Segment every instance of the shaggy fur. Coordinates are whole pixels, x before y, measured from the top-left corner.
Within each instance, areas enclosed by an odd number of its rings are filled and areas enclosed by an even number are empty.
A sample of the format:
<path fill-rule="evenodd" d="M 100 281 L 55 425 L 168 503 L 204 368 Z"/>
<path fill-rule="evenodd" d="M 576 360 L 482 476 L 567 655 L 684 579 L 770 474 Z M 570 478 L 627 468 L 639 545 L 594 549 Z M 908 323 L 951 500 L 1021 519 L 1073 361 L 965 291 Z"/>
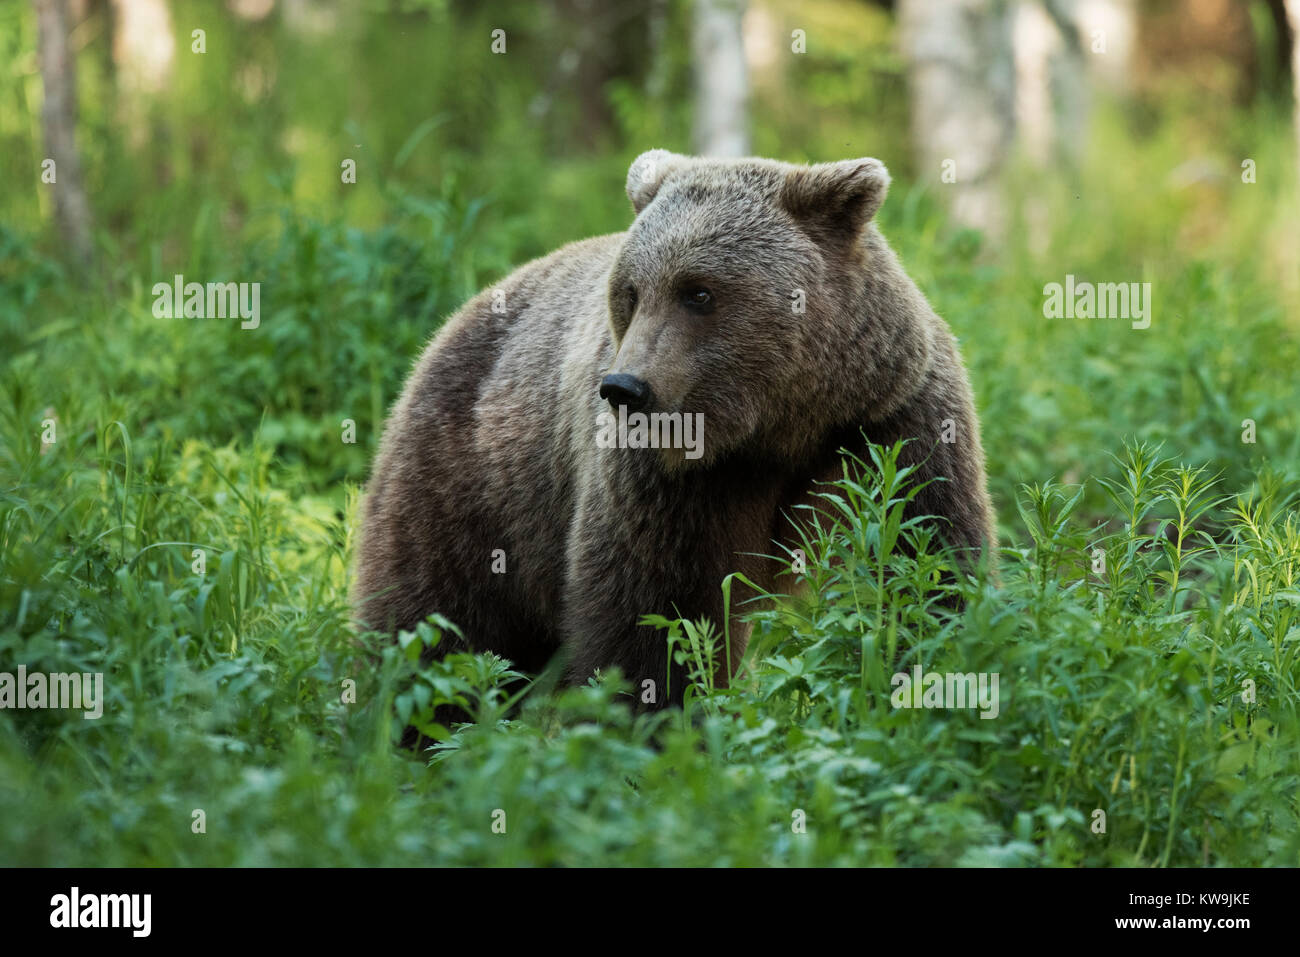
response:
<path fill-rule="evenodd" d="M 363 624 L 382 631 L 407 628 L 436 610 L 462 627 L 467 648 L 493 651 L 535 672 L 565 645 L 571 680 L 617 665 L 638 686 L 652 678 L 661 690 L 669 666 L 662 633 L 636 625 L 643 613 L 722 619 L 721 580 L 735 570 L 764 586 L 773 581 L 773 539 L 794 547 L 791 506 L 811 501 L 816 482 L 840 477 L 839 448 L 862 452 L 862 432 L 877 443 L 912 437 L 903 458 L 920 465 L 919 480 L 943 476 L 918 496 L 913 510 L 943 518 L 940 531 L 955 547 L 990 550 L 994 532 L 979 431 L 968 380 L 951 333 L 904 271 L 871 220 L 888 191 L 888 172 L 873 158 L 803 167 L 759 159 L 727 161 L 690 158 L 656 149 L 639 157 L 629 171 L 627 191 L 637 216 L 627 232 L 574 243 L 522 267 L 466 304 L 438 333 L 419 360 L 390 416 L 366 497 L 354 598 Z M 703 457 L 689 460 L 680 449 L 598 448 L 597 415 L 612 409 L 598 394 L 604 375 L 632 375 L 650 386 L 654 411 L 704 413 Z M 684 298 L 702 287 L 712 292 L 712 311 L 703 315 Z M 733 664 L 743 649 L 744 632 L 733 629 Z M 948 419 L 956 425 L 956 441 L 938 441 Z M 492 572 L 495 549 L 505 552 L 506 572 Z M 673 672 L 671 698 L 680 700 L 682 674 Z M 802 289 L 807 311 L 791 308 Z"/>

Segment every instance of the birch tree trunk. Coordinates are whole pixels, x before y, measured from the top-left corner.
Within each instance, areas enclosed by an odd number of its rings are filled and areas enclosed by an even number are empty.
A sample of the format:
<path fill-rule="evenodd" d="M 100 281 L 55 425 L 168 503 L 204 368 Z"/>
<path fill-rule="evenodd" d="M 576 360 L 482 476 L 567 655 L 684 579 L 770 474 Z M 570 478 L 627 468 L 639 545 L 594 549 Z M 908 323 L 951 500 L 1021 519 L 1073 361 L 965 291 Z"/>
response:
<path fill-rule="evenodd" d="M 175 55 L 175 39 L 170 12 L 165 0 L 113 0 L 112 6 L 114 18 L 113 43 L 113 58 L 118 85 L 130 95 L 159 93 L 170 85 Z"/>
<path fill-rule="evenodd" d="M 1012 41 L 1013 3 L 1009 0 L 900 0 L 898 7 L 900 42 L 908 68 L 912 113 L 912 133 L 923 179 L 936 180 L 947 193 L 952 214 L 957 223 L 988 232 L 996 241 L 1006 228 L 1000 192 L 1000 176 L 1011 147 L 1015 130 L 1015 66 Z"/>
<path fill-rule="evenodd" d="M 748 155 L 750 151 L 748 120 L 748 77 L 744 52 L 742 27 L 745 5 L 744 0 L 696 0 L 694 7 L 693 54 L 695 88 L 694 149 L 700 156 L 735 157 Z"/>
<path fill-rule="evenodd" d="M 80 162 L 75 143 L 75 128 L 77 112 L 74 58 L 68 44 L 68 21 L 66 0 L 33 0 L 37 16 L 39 65 L 43 87 L 42 125 L 47 158 L 54 161 L 54 180 L 50 187 L 53 191 L 56 227 L 72 261 L 81 268 L 89 267 L 93 259 L 90 206 L 85 192 Z"/>
<path fill-rule="evenodd" d="M 1296 167 L 1297 183 L 1300 184 L 1300 0 L 1285 0 L 1285 6 L 1291 33 L 1291 76 L 1293 91 L 1293 121 L 1296 144 Z"/>

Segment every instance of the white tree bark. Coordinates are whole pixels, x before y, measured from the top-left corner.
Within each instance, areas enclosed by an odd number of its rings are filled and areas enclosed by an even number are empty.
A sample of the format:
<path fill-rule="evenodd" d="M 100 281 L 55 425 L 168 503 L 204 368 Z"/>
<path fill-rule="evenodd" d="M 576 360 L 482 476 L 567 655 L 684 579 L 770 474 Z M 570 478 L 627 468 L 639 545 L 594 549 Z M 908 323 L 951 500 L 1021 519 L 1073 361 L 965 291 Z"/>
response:
<path fill-rule="evenodd" d="M 1294 103 L 1294 128 L 1296 143 L 1297 181 L 1300 185 L 1300 0 L 1283 0 L 1292 34 L 1291 63 Z"/>
<path fill-rule="evenodd" d="M 1000 178 L 1015 133 L 1015 68 L 1012 42 L 1013 2 L 1009 0 L 900 0 L 898 8 L 900 41 L 908 65 L 911 94 L 913 139 L 924 180 L 937 181 L 950 198 L 950 210 L 957 223 L 988 232 L 996 241 L 1005 231 L 1005 216 L 1000 191 Z"/>
<path fill-rule="evenodd" d="M 118 82 L 123 89 L 135 93 L 155 94 L 167 88 L 171 80 L 176 46 L 169 9 L 165 0 L 112 0 L 115 23 L 113 42 L 113 56 Z"/>
<path fill-rule="evenodd" d="M 1069 12 L 1079 32 L 1083 57 L 1090 74 L 1109 90 L 1121 93 L 1131 89 L 1132 68 L 1138 31 L 1136 0 L 1068 0 Z M 1047 0 L 1060 8 L 1067 0 Z"/>
<path fill-rule="evenodd" d="M 1014 44 L 1016 71 L 1016 123 L 1022 145 L 1028 158 L 1037 166 L 1047 166 L 1053 158 L 1057 127 L 1053 91 L 1053 61 L 1062 54 L 1066 42 L 1045 8 L 1035 0 L 1023 0 L 1017 6 L 1014 28 Z"/>
<path fill-rule="evenodd" d="M 93 258 L 90 208 L 84 187 L 79 156 L 74 142 L 77 111 L 75 69 L 75 59 L 68 45 L 69 30 L 66 0 L 33 0 L 37 16 L 39 61 L 43 90 L 42 124 L 47 158 L 55 162 L 53 189 L 56 226 L 72 260 L 81 267 L 89 266 Z"/>
<path fill-rule="evenodd" d="M 701 156 L 736 157 L 749 155 L 748 103 L 749 87 L 742 32 L 745 0 L 696 0 L 694 10 L 693 58 L 695 79 L 694 149 Z"/>

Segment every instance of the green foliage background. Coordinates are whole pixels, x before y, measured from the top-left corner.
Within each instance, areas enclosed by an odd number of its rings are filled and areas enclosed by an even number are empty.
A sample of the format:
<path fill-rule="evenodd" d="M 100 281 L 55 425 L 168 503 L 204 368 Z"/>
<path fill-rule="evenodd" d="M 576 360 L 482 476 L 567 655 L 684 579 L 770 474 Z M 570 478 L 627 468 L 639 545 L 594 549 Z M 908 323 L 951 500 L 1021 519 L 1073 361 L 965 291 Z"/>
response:
<path fill-rule="evenodd" d="M 759 613 L 744 679 L 732 690 L 694 688 L 687 713 L 632 718 L 617 677 L 506 709 L 505 664 L 466 655 L 421 668 L 414 654 L 451 625 L 435 620 L 395 646 L 351 631 L 345 599 L 355 503 L 385 412 L 422 344 L 463 299 L 520 263 L 576 238 L 625 228 L 631 214 L 621 189 L 629 161 L 645 148 L 690 149 L 689 8 L 668 4 L 662 40 L 601 88 L 611 120 L 587 136 L 573 83 L 557 66 L 573 25 L 545 3 L 345 5 L 336 32 L 319 36 L 231 17 L 213 3 L 175 2 L 176 77 L 166 94 L 142 105 L 118 94 L 96 18 L 80 37 L 81 150 L 97 218 L 101 270 L 86 275 L 63 266 L 40 179 L 39 85 L 30 6 L 5 0 L 0 15 L 0 670 L 104 672 L 107 703 L 100 721 L 61 711 L 0 711 L 0 864 L 505 864 L 1300 865 L 1300 586 L 1300 414 L 1295 156 L 1284 102 L 1235 107 L 1178 86 L 1155 104 L 1101 103 L 1088 141 L 1050 173 L 1023 171 L 1012 199 L 1017 228 L 999 252 L 951 226 L 909 159 L 904 78 L 886 13 L 847 0 L 772 7 L 777 35 L 807 29 L 809 51 L 755 77 L 755 151 L 793 161 L 879 155 L 896 175 L 880 224 L 919 284 L 961 339 L 982 413 L 990 481 L 1006 546 L 1000 583 L 963 582 L 964 613 L 943 611 L 931 547 L 914 562 L 890 545 L 901 481 L 884 449 L 835 488 L 844 520 L 809 544 L 811 589 Z M 1099 281 L 1152 281 L 1155 313 L 1148 331 L 1117 321 L 1043 319 L 1043 285 L 1070 274 Z M 262 283 L 263 325 L 154 318 L 150 287 L 175 275 Z M 890 674 L 912 668 L 1001 674 L 1000 716 L 889 708 Z M 426 755 L 392 747 L 401 726 L 452 699 L 479 716 Z M 1180 186 L 1170 173 L 1192 157 L 1218 164 L 1227 175 Z M 686 649 L 717 634 L 694 623 L 662 623 Z M 509 54 L 487 52 L 494 27 L 508 29 Z M 357 160 L 357 184 L 339 183 L 342 158 Z M 188 52 L 193 28 L 207 30 L 207 53 Z M 53 417 L 59 440 L 42 448 L 42 421 Z M 1240 182 L 1241 159 L 1256 161 L 1258 182 Z M 342 419 L 357 422 L 357 444 L 340 442 Z M 206 574 L 191 570 L 195 547 L 207 552 Z"/>

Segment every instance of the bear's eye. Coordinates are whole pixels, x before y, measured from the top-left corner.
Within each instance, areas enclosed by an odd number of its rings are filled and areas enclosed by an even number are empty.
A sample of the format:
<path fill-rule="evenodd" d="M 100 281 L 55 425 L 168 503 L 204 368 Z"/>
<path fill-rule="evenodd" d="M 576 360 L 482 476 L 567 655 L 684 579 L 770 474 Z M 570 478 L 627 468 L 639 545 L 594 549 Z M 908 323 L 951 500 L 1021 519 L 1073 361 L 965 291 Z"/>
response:
<path fill-rule="evenodd" d="M 715 304 L 713 295 L 707 288 L 700 286 L 690 286 L 683 289 L 682 296 L 683 303 L 694 312 L 705 314 L 713 312 Z"/>

